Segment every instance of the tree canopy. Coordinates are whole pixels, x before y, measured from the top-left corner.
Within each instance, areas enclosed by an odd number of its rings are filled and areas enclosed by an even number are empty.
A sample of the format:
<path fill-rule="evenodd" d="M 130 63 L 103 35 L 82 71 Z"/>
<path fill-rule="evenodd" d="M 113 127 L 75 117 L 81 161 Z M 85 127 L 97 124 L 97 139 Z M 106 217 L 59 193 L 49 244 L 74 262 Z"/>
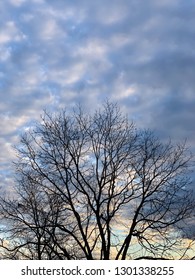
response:
<path fill-rule="evenodd" d="M 64 110 L 54 114 L 45 111 L 40 122 L 21 136 L 20 144 L 16 147 L 17 159 L 15 163 L 16 178 L 15 193 L 13 197 L 2 196 L 0 200 L 0 207 L 2 223 L 7 226 L 1 227 L 1 251 L 3 258 L 22 259 L 105 259 L 176 258 L 187 258 L 192 241 L 187 242 L 188 234 L 185 230 L 186 223 L 192 216 L 194 205 L 189 173 L 191 161 L 191 157 L 185 143 L 173 144 L 170 140 L 166 142 L 162 141 L 149 130 L 139 130 L 121 111 L 117 104 L 106 102 L 101 109 L 89 114 L 79 107 L 69 113 Z"/>

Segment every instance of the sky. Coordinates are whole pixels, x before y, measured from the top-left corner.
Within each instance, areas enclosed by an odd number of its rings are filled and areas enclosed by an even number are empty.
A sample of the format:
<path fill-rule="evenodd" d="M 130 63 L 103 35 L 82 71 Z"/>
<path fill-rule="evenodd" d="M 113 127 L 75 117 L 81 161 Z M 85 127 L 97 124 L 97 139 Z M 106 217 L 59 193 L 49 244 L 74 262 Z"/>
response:
<path fill-rule="evenodd" d="M 21 133 L 30 126 L 32 120 L 38 120 L 44 108 L 57 112 L 62 107 L 72 108 L 75 104 L 80 103 L 88 109 L 93 110 L 106 99 L 118 103 L 124 113 L 128 114 L 130 118 L 136 122 L 137 126 L 156 130 L 157 134 L 163 139 L 170 137 L 174 140 L 181 141 L 186 138 L 192 150 L 195 151 L 195 141 L 194 137 L 195 127 L 194 117 L 195 111 L 195 16 L 195 0 L 160 0 L 64 0 L 0 0 L 0 149 L 0 185 L 7 188 L 13 184 L 12 165 L 14 155 L 13 145 L 17 144 Z"/>

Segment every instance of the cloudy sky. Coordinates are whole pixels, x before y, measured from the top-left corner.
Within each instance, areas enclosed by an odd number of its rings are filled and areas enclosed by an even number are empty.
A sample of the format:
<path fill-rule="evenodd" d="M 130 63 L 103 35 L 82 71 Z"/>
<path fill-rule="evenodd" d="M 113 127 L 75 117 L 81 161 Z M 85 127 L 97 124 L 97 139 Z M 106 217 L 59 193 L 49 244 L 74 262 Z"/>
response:
<path fill-rule="evenodd" d="M 165 138 L 169 136 L 177 140 L 187 138 L 193 150 L 195 146 L 194 134 L 195 130 L 195 23 L 195 0 L 170 0 L 80 0 L 0 0 L 0 7 L 0 151 L 0 185 L 7 186 L 11 183 L 12 179 L 10 170 L 13 157 L 12 145 L 16 143 L 21 132 L 30 125 L 31 120 L 39 118 L 44 108 L 51 110 L 57 110 L 61 107 L 71 107 L 79 102 L 88 108 L 92 109 L 107 98 L 118 102 L 124 112 L 129 114 L 130 118 L 136 120 L 138 126 L 155 129 L 161 137 Z"/>

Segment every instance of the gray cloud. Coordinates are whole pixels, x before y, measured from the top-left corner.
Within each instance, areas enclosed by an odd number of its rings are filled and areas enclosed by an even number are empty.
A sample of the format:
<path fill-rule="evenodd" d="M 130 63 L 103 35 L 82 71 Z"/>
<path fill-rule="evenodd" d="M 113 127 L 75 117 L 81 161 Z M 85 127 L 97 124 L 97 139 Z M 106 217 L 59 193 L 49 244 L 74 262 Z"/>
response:
<path fill-rule="evenodd" d="M 163 139 L 170 136 L 176 140 L 188 138 L 190 145 L 195 149 L 194 133 L 195 127 L 193 122 L 195 107 L 195 81 L 194 77 L 195 67 L 195 38 L 194 27 L 195 21 L 194 17 L 195 5 L 194 1 L 160 1 L 150 0 L 146 1 L 132 0 L 100 0 L 96 1 L 86 0 L 82 1 L 64 0 L 51 1 L 41 0 L 10 0 L 0 2 L 1 15 L 0 22 L 0 104 L 1 132 L 0 137 L 1 149 L 0 156 L 1 160 L 0 171 L 1 177 L 9 179 L 10 163 L 14 156 L 11 146 L 16 143 L 19 135 L 32 119 L 38 119 L 43 108 L 57 109 L 64 106 L 70 107 L 79 102 L 92 109 L 107 97 L 119 103 L 124 111 L 129 113 L 130 117 L 136 120 L 139 126 L 154 128 Z M 6 183 L 1 179 L 1 185 Z"/>

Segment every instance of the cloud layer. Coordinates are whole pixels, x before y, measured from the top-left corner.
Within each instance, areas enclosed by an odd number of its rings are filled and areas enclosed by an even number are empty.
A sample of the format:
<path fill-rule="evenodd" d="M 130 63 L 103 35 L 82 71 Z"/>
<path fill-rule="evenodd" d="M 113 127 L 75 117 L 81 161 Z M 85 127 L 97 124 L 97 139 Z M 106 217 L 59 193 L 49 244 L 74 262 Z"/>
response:
<path fill-rule="evenodd" d="M 0 3 L 1 16 L 0 21 L 0 127 L 0 177 L 1 185 L 7 185 L 11 178 L 11 161 L 13 157 L 12 145 L 16 143 L 19 135 L 29 124 L 31 120 L 39 118 L 43 108 L 54 110 L 65 106 L 70 107 L 79 102 L 92 109 L 106 98 L 117 101 L 123 110 L 129 114 L 131 118 L 136 120 L 139 126 L 156 129 L 162 138 L 170 136 L 176 140 L 187 138 L 191 146 L 195 149 L 194 133 L 195 127 L 193 119 L 195 110 L 195 81 L 194 77 L 195 67 L 195 35 L 194 30 L 195 20 L 194 16 L 195 8 L 195 1 L 169 1 L 111 0 L 85 0 L 81 1 L 67 0 L 7 0 Z"/>

